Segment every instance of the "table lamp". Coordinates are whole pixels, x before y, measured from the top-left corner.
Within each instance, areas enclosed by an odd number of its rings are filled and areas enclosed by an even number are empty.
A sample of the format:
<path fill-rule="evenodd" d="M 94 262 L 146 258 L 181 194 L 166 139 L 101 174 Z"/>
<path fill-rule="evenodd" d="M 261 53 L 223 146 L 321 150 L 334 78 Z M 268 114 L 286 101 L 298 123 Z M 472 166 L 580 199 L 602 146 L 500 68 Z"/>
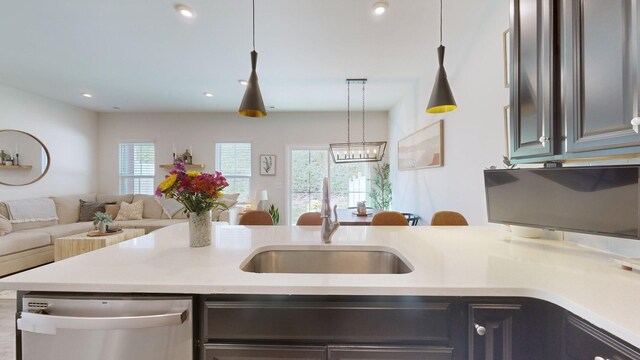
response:
<path fill-rule="evenodd" d="M 268 207 L 267 203 L 268 197 L 268 195 L 267 190 L 260 190 L 259 192 L 258 190 L 256 197 L 259 201 L 257 205 L 257 210 L 267 211 Z"/>

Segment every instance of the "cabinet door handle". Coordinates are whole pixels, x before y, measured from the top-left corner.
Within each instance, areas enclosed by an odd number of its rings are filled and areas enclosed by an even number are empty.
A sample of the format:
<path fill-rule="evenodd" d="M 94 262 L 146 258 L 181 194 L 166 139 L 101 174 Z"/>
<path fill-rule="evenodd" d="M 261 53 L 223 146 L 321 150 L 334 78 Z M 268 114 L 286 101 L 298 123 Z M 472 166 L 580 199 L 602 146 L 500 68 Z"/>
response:
<path fill-rule="evenodd" d="M 640 117 L 635 117 L 631 120 L 630 124 L 631 123 L 633 129 L 637 134 L 639 131 L 640 121 Z"/>
<path fill-rule="evenodd" d="M 544 135 L 540 137 L 539 140 L 540 143 L 543 144 L 551 139 L 547 136 L 544 136 Z"/>
<path fill-rule="evenodd" d="M 476 332 L 479 336 L 484 336 L 486 333 L 486 328 L 476 323 L 474 323 L 474 325 Z M 593 359 L 596 360 L 601 360 L 599 359 Z"/>

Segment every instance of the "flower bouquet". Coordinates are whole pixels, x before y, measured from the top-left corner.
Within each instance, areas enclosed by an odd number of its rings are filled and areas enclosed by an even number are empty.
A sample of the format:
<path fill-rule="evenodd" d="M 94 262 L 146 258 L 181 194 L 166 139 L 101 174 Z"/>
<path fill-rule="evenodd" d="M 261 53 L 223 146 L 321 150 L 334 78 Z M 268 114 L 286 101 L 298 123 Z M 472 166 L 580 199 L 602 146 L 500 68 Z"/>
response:
<path fill-rule="evenodd" d="M 211 210 L 218 207 L 228 208 L 225 204 L 217 200 L 222 197 L 222 190 L 228 186 L 227 180 L 221 173 L 216 171 L 214 174 L 203 173 L 196 171 L 187 171 L 183 162 L 177 162 L 174 169 L 169 172 L 164 181 L 160 183 L 156 190 L 156 196 L 168 198 L 173 198 L 185 206 L 185 212 L 189 213 L 190 246 L 195 247 L 208 246 L 211 241 Z"/>

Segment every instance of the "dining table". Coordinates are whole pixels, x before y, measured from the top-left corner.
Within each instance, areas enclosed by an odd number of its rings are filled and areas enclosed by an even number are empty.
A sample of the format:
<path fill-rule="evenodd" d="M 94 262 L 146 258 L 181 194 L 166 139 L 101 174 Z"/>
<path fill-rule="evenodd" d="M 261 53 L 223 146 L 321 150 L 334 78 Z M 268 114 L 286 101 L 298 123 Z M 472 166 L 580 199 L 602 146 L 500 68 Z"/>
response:
<path fill-rule="evenodd" d="M 338 209 L 336 210 L 338 221 L 340 225 L 347 226 L 366 226 L 371 225 L 371 222 L 374 215 L 381 211 L 377 209 L 367 208 L 367 215 L 357 215 L 357 208 L 348 208 L 346 209 Z"/>

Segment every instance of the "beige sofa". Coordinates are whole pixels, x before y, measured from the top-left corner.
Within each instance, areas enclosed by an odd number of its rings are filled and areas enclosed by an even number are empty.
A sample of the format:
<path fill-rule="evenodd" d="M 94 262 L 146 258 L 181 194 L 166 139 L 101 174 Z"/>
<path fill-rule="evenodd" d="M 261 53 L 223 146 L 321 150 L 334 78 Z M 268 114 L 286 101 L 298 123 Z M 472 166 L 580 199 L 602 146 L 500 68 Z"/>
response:
<path fill-rule="evenodd" d="M 58 238 L 93 230 L 95 225 L 90 221 L 80 222 L 80 200 L 119 204 L 123 201 L 128 203 L 143 201 L 143 212 L 141 220 L 133 220 L 115 221 L 111 225 L 123 228 L 142 228 L 148 233 L 160 228 L 178 223 L 187 221 L 186 215 L 182 211 L 174 212 L 173 215 L 167 212 L 158 199 L 151 195 L 107 195 L 86 194 L 82 195 L 75 195 L 51 197 L 54 202 L 58 220 L 48 221 L 17 223 L 12 224 L 12 231 L 0 237 L 0 276 L 6 275 L 51 262 L 54 260 L 53 241 Z M 213 214 L 215 221 L 223 221 L 234 223 L 236 219 L 229 219 L 237 212 L 227 210 Z M 4 203 L 0 202 L 0 215 L 9 218 L 8 212 Z"/>

